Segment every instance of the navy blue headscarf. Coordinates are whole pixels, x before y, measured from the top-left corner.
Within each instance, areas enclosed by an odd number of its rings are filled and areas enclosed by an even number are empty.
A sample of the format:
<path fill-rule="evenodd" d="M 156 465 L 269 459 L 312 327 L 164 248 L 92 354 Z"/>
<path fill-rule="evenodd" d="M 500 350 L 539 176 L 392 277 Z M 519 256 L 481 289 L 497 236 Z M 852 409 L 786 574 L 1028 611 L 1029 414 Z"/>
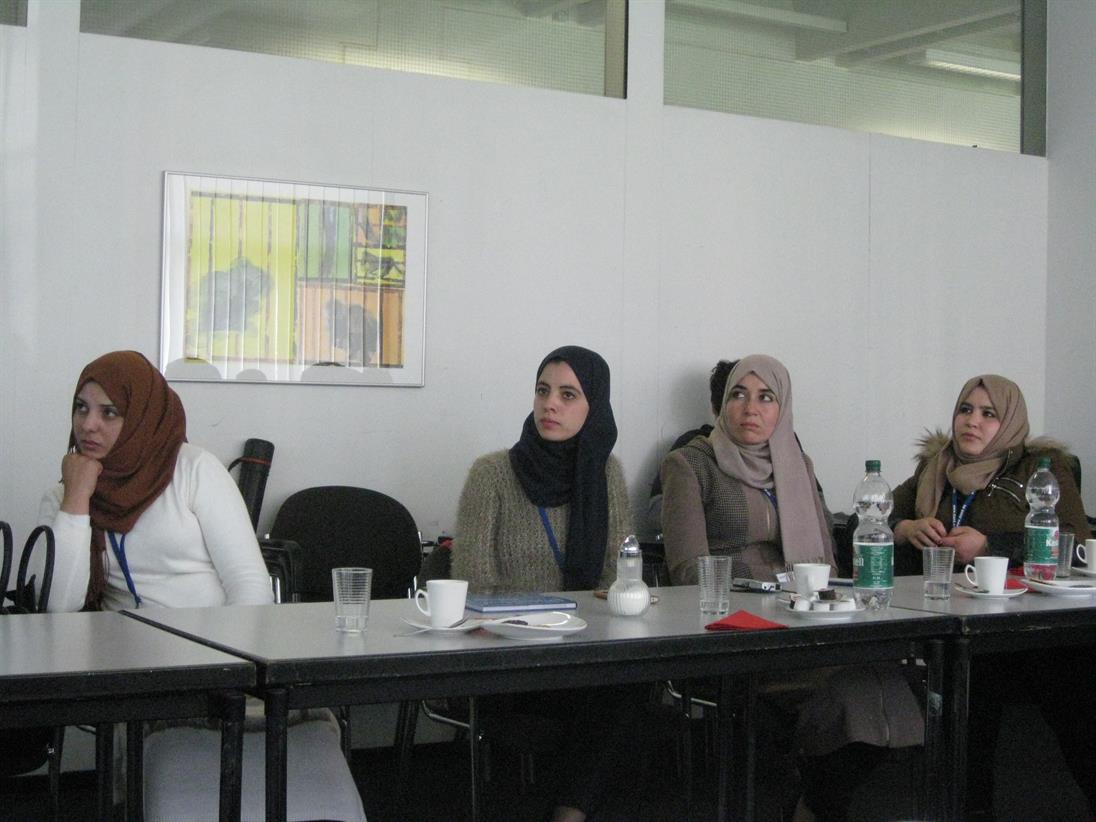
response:
<path fill-rule="evenodd" d="M 606 465 L 618 435 L 610 402 L 610 373 L 606 361 L 594 351 L 577 346 L 564 346 L 548 354 L 537 369 L 538 380 L 546 365 L 555 361 L 566 362 L 574 372 L 589 405 L 587 420 L 578 434 L 565 441 L 554 442 L 543 439 L 537 432 L 533 412 L 525 419 L 520 440 L 509 450 L 510 463 L 527 497 L 536 506 L 549 507 L 570 504 L 563 570 L 564 590 L 580 590 L 595 588 L 601 576 L 608 539 L 608 489 Z"/>

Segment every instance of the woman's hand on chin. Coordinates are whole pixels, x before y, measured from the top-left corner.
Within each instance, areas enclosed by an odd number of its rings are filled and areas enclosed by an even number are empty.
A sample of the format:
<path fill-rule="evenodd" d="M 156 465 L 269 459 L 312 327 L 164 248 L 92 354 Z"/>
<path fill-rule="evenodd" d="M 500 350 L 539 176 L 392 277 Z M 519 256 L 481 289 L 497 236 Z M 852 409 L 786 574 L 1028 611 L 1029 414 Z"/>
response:
<path fill-rule="evenodd" d="M 896 524 L 894 532 L 898 544 L 909 543 L 919 549 L 939 545 L 943 539 L 947 537 L 947 530 L 940 520 L 930 517 L 914 520 L 902 520 Z"/>
<path fill-rule="evenodd" d="M 97 460 L 78 453 L 69 453 L 64 456 L 62 463 L 62 482 L 64 486 L 64 495 L 60 509 L 66 513 L 80 515 L 89 513 L 89 501 L 96 488 L 98 478 L 103 469 L 102 464 Z"/>
<path fill-rule="evenodd" d="M 954 548 L 956 553 L 956 563 L 969 563 L 977 556 L 984 555 L 989 544 L 986 536 L 978 530 L 968 526 L 961 526 L 953 529 L 940 543 L 941 545 Z"/>

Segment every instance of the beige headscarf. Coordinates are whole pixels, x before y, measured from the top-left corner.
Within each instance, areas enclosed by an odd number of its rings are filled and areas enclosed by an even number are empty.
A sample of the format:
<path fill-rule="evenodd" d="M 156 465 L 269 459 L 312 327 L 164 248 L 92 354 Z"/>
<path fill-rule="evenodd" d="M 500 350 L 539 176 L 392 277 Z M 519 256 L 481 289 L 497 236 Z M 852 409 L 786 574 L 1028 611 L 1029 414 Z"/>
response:
<path fill-rule="evenodd" d="M 783 553 L 786 562 L 815 561 L 821 556 L 830 561 L 829 540 L 824 538 L 825 518 L 821 500 L 802 451 L 794 433 L 790 375 L 777 359 L 764 355 L 751 355 L 741 359 L 729 375 L 717 424 L 709 436 L 720 470 L 749 486 L 758 489 L 775 489 Z M 754 445 L 737 442 L 733 437 L 730 423 L 725 413 L 731 390 L 749 373 L 753 373 L 776 394 L 780 414 L 768 442 Z"/>
<path fill-rule="evenodd" d="M 928 460 L 918 482 L 915 507 L 918 518 L 935 516 L 947 483 L 964 495 L 983 489 L 1004 468 L 1010 457 L 1022 448 L 1030 430 L 1025 400 L 1019 387 L 1013 381 L 998 375 L 987 374 L 975 377 L 967 381 L 960 392 L 953 410 L 951 439 L 946 447 Z M 978 457 L 965 457 L 955 445 L 954 421 L 961 404 L 967 401 L 972 391 L 981 385 L 987 392 L 1001 424 L 996 434 Z"/>

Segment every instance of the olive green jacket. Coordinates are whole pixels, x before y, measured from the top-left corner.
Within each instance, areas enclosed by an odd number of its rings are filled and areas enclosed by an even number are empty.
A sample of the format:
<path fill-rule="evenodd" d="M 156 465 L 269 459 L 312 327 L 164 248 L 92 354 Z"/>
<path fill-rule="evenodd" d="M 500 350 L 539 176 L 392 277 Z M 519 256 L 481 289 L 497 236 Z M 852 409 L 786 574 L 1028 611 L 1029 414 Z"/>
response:
<path fill-rule="evenodd" d="M 1012 566 L 1022 564 L 1024 548 L 1024 524 L 1029 508 L 1025 495 L 1026 485 L 1042 457 L 1051 458 L 1051 470 L 1057 478 L 1061 493 L 1057 508 L 1061 530 L 1075 533 L 1078 542 L 1091 537 L 1079 490 L 1068 463 L 1068 455 L 1063 446 L 1050 438 L 1040 437 L 1030 441 L 1007 460 L 1005 466 L 971 502 L 962 522 L 986 535 L 988 542 L 987 554 L 1008 557 Z M 919 464 L 914 475 L 894 490 L 894 507 L 890 522 L 916 518 L 915 503 L 918 481 L 928 459 L 947 446 L 948 437 L 938 432 L 924 440 Z M 895 572 L 907 574 L 922 573 L 920 554 L 912 545 L 896 546 Z M 940 501 L 935 517 L 949 528 L 953 527 L 952 496 L 949 486 Z M 962 506 L 961 496 L 957 505 Z"/>

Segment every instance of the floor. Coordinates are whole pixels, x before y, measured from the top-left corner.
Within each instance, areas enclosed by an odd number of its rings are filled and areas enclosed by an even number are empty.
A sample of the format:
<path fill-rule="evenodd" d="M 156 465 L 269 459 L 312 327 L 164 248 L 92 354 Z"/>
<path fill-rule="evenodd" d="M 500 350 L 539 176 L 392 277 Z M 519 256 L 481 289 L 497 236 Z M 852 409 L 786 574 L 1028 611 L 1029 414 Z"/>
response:
<path fill-rule="evenodd" d="M 1034 711 L 1020 707 L 1007 710 L 998 764 L 997 818 L 1011 822 L 1086 822 L 1088 818 L 1080 791 L 1063 773 L 1063 765 L 1055 742 Z M 355 750 L 352 766 L 371 822 L 457 822 L 467 817 L 468 793 L 466 745 L 452 742 L 416 746 L 413 765 L 416 776 L 404 800 L 398 804 L 394 794 L 395 764 L 389 748 Z M 598 822 L 705 822 L 714 818 L 715 774 L 702 772 L 702 734 L 697 732 L 697 765 L 692 812 L 687 810 L 671 750 L 656 746 L 643 755 L 622 750 L 620 763 L 626 788 L 609 803 L 613 810 L 597 815 Z M 858 794 L 852 810 L 852 822 L 882 822 L 917 819 L 915 800 L 920 763 L 907 759 L 884 764 Z M 484 800 L 486 818 L 492 822 L 539 822 L 551 808 L 550 773 L 540 773 L 536 786 L 522 790 L 517 762 L 496 751 L 493 777 Z M 0 820 L 49 820 L 44 777 L 0 780 Z M 95 776 L 89 772 L 65 773 L 62 790 L 62 819 L 68 822 L 94 820 Z M 776 789 L 761 784 L 758 797 L 772 807 Z M 780 820 L 776 810 L 764 822 Z"/>

